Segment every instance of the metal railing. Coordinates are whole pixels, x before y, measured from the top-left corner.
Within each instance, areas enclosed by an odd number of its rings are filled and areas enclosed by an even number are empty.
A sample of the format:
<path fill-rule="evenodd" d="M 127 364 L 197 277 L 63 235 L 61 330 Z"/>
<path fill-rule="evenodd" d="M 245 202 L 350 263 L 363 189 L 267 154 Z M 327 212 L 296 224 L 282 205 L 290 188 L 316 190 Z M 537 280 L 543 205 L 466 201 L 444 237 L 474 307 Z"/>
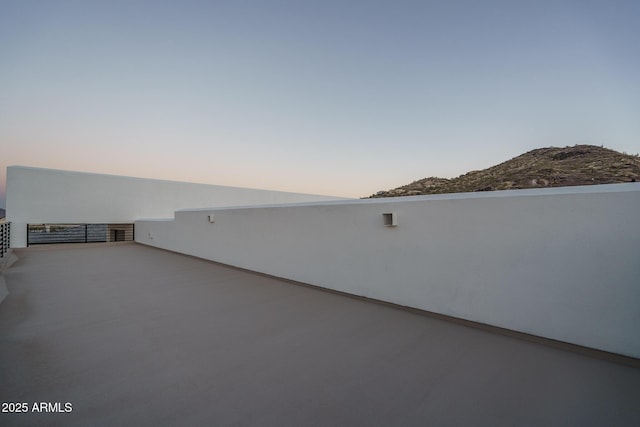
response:
<path fill-rule="evenodd" d="M 0 219 L 0 258 L 3 258 L 5 254 L 9 251 L 10 247 L 10 229 L 11 223 Z"/>
<path fill-rule="evenodd" d="M 38 244 L 69 243 L 88 243 L 101 242 L 134 241 L 134 224 L 27 224 L 27 246 Z"/>

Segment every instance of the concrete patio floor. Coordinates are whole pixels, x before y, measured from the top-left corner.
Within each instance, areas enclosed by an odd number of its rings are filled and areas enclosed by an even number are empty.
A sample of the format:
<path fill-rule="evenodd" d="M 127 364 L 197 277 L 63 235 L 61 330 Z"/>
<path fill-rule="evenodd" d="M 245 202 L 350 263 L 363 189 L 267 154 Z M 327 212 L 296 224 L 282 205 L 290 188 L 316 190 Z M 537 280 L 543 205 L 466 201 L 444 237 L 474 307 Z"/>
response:
<path fill-rule="evenodd" d="M 434 318 L 403 309 L 323 291 L 193 258 L 131 243 L 33 247 L 15 251 L 19 259 L 5 274 L 9 294 L 0 305 L 0 402 L 26 402 L 30 412 L 16 414 L 0 413 L 0 425 L 121 426 L 232 426 L 640 426 L 640 369 Z M 31 413 L 35 402 L 71 403 L 72 413 Z"/>

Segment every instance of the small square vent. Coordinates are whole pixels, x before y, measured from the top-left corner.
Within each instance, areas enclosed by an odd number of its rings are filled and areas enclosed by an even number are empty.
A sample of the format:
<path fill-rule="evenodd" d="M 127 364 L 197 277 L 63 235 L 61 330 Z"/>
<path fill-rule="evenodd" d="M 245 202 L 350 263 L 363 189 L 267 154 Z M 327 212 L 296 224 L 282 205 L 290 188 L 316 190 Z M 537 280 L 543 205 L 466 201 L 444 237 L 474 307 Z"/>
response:
<path fill-rule="evenodd" d="M 388 227 L 393 227 L 397 226 L 397 213 L 393 212 L 391 213 L 383 213 L 384 225 Z"/>

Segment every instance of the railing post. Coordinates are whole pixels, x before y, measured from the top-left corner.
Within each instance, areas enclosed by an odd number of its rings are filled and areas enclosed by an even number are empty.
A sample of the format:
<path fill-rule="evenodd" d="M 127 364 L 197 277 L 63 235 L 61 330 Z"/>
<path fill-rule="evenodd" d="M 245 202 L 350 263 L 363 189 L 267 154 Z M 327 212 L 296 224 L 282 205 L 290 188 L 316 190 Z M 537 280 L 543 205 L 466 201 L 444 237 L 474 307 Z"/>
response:
<path fill-rule="evenodd" d="M 11 223 L 5 221 L 0 223 L 0 258 L 3 258 L 5 254 L 9 252 L 10 246 L 10 227 Z"/>
<path fill-rule="evenodd" d="M 85 224 L 85 243 L 89 242 L 88 241 L 88 224 Z"/>

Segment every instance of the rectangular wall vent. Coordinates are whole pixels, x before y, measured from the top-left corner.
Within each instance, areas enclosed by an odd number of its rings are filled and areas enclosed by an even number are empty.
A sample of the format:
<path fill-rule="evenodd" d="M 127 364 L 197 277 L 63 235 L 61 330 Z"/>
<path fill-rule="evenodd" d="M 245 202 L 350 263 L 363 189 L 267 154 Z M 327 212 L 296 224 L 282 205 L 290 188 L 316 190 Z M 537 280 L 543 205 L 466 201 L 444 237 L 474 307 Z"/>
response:
<path fill-rule="evenodd" d="M 384 225 L 388 227 L 393 227 L 397 226 L 397 213 L 393 212 L 391 213 L 383 213 Z"/>

